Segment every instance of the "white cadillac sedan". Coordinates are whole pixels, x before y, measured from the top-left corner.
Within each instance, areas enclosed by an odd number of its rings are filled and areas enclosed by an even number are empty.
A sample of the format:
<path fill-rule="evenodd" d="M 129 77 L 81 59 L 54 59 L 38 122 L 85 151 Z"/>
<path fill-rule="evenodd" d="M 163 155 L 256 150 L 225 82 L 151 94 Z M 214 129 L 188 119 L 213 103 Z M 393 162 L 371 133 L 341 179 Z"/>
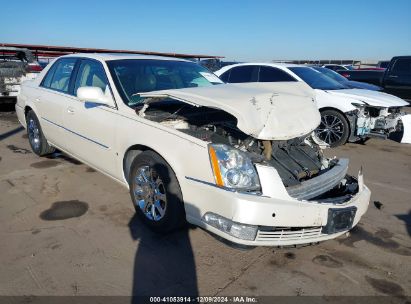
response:
<path fill-rule="evenodd" d="M 226 66 L 214 73 L 227 83 L 297 81 L 305 83 L 314 90 L 317 106 L 322 115 L 321 123 L 315 131 L 318 138 L 333 147 L 344 144 L 348 141 L 353 142 L 370 137 L 388 138 L 389 133 L 402 129 L 401 119 L 404 114 L 400 111 L 409 103 L 395 96 L 381 92 L 361 89 L 353 89 L 337 81 L 312 67 L 293 64 L 267 63 L 243 63 Z"/>
<path fill-rule="evenodd" d="M 320 116 L 313 99 L 312 90 L 297 82 L 287 82 L 276 84 L 222 84 L 218 78 L 197 64 L 183 60 L 149 56 L 92 54 L 76 54 L 61 57 L 47 67 L 36 79 L 24 83 L 16 105 L 18 120 L 26 127 L 31 148 L 39 156 L 47 155 L 58 149 L 89 165 L 129 188 L 132 202 L 143 222 L 158 232 L 166 232 L 182 226 L 188 221 L 233 242 L 248 245 L 291 245 L 317 242 L 337 237 L 355 226 L 367 209 L 371 191 L 364 185 L 361 171 L 357 177 L 347 175 L 348 159 L 325 158 L 318 144 L 308 136 L 320 124 Z"/>

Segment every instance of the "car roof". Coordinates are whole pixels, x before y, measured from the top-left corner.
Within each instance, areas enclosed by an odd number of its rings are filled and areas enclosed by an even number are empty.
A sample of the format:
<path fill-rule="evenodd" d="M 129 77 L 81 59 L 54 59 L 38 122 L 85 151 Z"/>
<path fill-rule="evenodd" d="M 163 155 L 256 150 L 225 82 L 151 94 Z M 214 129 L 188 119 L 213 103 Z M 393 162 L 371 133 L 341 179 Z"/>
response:
<path fill-rule="evenodd" d="M 245 63 L 241 63 L 230 65 L 225 66 L 218 70 L 219 71 L 214 72 L 217 76 L 221 76 L 222 74 L 235 67 L 242 66 L 248 66 L 252 65 L 259 66 L 269 66 L 277 68 L 284 70 L 293 67 L 305 67 L 309 68 L 310 66 L 300 64 L 284 63 L 263 62 L 257 63 L 259 62 L 243 62 Z"/>
<path fill-rule="evenodd" d="M 395 56 L 391 59 L 406 59 L 411 58 L 411 56 L 407 55 L 403 55 L 401 56 Z"/>
<path fill-rule="evenodd" d="M 283 63 L 257 62 L 243 62 L 245 63 L 240 63 L 226 66 L 223 68 L 227 67 L 230 68 L 238 66 L 255 65 L 267 66 L 278 67 L 282 67 L 286 68 L 291 67 L 300 67 L 305 65 L 292 64 L 290 63 Z"/>
<path fill-rule="evenodd" d="M 94 59 L 98 60 L 103 61 L 119 60 L 126 59 L 134 59 L 138 60 L 147 59 L 158 60 L 181 61 L 190 62 L 192 61 L 182 59 L 180 58 L 160 56 L 148 55 L 129 54 L 125 53 L 77 53 L 73 54 L 65 55 L 59 58 L 73 57 L 77 57 Z"/>

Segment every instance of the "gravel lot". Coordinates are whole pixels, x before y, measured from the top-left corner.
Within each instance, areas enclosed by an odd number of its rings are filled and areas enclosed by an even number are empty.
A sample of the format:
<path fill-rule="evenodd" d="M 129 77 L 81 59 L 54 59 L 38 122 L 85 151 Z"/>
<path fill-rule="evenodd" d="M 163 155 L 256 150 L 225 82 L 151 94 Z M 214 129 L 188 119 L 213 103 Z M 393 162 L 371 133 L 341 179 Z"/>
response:
<path fill-rule="evenodd" d="M 155 235 L 143 227 L 136 217 L 127 190 L 104 175 L 64 155 L 55 155 L 49 158 L 39 158 L 31 152 L 25 131 L 17 122 L 14 113 L 4 109 L 0 114 L 0 271 L 0 295 L 128 295 L 145 293 L 151 295 L 177 295 L 198 294 L 206 296 L 221 295 L 237 296 L 298 295 L 333 296 L 344 295 L 390 295 L 394 301 L 404 302 L 411 292 L 411 145 L 400 144 L 392 140 L 371 139 L 364 144 L 348 144 L 337 149 L 327 150 L 327 155 L 350 157 L 350 173 L 355 174 L 363 167 L 366 183 L 373 192 L 368 212 L 357 227 L 347 236 L 313 246 L 297 248 L 239 248 L 225 242 L 196 227 L 166 236 Z"/>

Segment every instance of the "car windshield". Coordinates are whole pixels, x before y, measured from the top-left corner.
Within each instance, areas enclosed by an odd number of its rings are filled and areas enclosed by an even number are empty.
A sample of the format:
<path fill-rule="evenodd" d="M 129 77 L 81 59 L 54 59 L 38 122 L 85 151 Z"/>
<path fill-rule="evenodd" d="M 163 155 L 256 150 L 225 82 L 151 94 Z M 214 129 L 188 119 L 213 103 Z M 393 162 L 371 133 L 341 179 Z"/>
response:
<path fill-rule="evenodd" d="M 314 69 L 335 80 L 341 83 L 347 83 L 348 81 L 349 80 L 338 73 L 332 70 L 326 68 L 318 67 L 311 67 Z"/>
<path fill-rule="evenodd" d="M 349 88 L 339 82 L 320 72 L 310 67 L 290 67 L 289 69 L 293 72 L 314 89 L 327 90 L 335 90 L 346 89 Z"/>
<path fill-rule="evenodd" d="M 113 60 L 107 62 L 111 74 L 118 90 L 125 103 L 129 106 L 134 106 L 142 103 L 142 98 L 137 94 L 141 93 L 160 90 L 210 86 L 214 84 L 223 83 L 219 78 L 203 67 L 193 62 L 170 60 L 142 59 L 125 59 L 123 60 Z"/>
<path fill-rule="evenodd" d="M 380 62 L 379 65 L 380 68 L 388 68 L 388 66 L 390 62 L 391 61 L 382 61 L 384 62 Z"/>

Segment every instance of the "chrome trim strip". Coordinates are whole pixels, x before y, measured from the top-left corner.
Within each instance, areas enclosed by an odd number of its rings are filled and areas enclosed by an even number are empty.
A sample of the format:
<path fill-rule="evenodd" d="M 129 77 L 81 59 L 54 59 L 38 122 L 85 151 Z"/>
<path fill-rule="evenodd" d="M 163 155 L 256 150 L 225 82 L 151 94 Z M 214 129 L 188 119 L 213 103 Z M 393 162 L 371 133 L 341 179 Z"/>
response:
<path fill-rule="evenodd" d="M 105 145 L 87 137 L 69 129 L 65 128 L 65 127 L 51 121 L 43 117 L 40 117 L 47 122 L 59 127 L 82 138 L 98 145 L 106 149 L 109 149 L 109 147 Z"/>
<path fill-rule="evenodd" d="M 215 188 L 223 190 L 230 192 L 248 195 L 258 196 L 263 197 L 269 197 L 263 195 L 259 192 L 251 192 L 241 191 L 234 189 L 226 187 L 220 187 L 213 183 L 208 182 L 194 178 L 187 176 L 184 177 L 188 180 L 189 180 L 203 184 L 214 187 Z"/>

